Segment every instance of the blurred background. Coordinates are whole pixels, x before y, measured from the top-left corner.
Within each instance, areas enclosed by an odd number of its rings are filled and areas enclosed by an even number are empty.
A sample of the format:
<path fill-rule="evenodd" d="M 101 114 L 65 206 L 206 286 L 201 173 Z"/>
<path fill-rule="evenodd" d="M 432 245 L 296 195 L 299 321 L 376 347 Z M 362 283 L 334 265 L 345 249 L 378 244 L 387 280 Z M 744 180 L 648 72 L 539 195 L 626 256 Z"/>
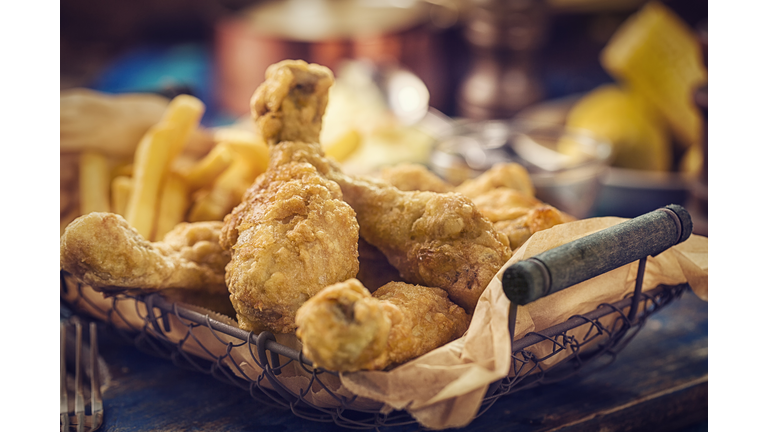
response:
<path fill-rule="evenodd" d="M 353 126 L 361 137 L 349 152 L 347 166 L 373 172 L 386 163 L 420 162 L 454 183 L 475 175 L 501 160 L 522 160 L 531 172 L 541 198 L 579 217 L 611 215 L 630 218 L 670 203 L 684 204 L 694 215 L 697 234 L 707 234 L 707 100 L 706 96 L 707 2 L 695 0 L 644 1 L 640 0 L 229 0 L 63 0 L 60 6 L 61 90 L 87 88 L 107 93 L 155 92 L 170 97 L 183 93 L 195 95 L 207 105 L 201 125 L 212 128 L 244 121 L 248 117 L 250 95 L 263 80 L 266 67 L 282 59 L 302 59 L 330 67 L 338 77 L 329 104 L 323 139 L 335 141 Z"/>

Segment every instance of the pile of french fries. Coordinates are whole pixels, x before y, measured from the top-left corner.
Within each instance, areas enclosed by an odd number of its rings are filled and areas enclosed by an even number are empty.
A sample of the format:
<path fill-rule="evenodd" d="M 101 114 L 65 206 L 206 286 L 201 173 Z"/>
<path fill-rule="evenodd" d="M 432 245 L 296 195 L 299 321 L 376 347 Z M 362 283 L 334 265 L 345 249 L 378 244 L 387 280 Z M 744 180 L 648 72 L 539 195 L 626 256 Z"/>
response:
<path fill-rule="evenodd" d="M 111 212 L 119 214 L 145 238 L 151 241 L 160 241 L 177 223 L 221 220 L 240 202 L 246 190 L 268 166 L 268 147 L 252 127 L 244 127 L 243 123 L 212 129 L 203 128 L 200 124 L 205 108 L 203 102 L 191 95 L 180 95 L 170 101 L 151 94 L 109 95 L 82 89 L 62 93 L 61 113 L 61 233 L 75 217 L 92 212 Z M 361 140 L 360 134 L 352 129 L 324 147 L 327 155 L 341 162 L 356 150 Z M 130 142 L 131 137 L 140 137 L 137 142 Z M 115 136 L 110 136 L 108 130 L 115 130 Z"/>
<path fill-rule="evenodd" d="M 189 95 L 180 95 L 169 102 L 158 122 L 147 129 L 136 146 L 132 159 L 128 161 L 116 159 L 108 149 L 83 148 L 78 153 L 78 173 L 79 211 L 69 212 L 67 220 L 92 212 L 113 212 L 121 215 L 145 238 L 151 241 L 161 240 L 165 234 L 180 222 L 222 220 L 240 201 L 245 191 L 260 173 L 265 172 L 268 161 L 268 148 L 254 132 L 234 127 L 208 131 L 212 141 L 208 152 L 197 158 L 184 150 L 202 128 L 199 124 L 206 107 L 199 99 Z M 70 221 L 62 220 L 62 231 Z"/>

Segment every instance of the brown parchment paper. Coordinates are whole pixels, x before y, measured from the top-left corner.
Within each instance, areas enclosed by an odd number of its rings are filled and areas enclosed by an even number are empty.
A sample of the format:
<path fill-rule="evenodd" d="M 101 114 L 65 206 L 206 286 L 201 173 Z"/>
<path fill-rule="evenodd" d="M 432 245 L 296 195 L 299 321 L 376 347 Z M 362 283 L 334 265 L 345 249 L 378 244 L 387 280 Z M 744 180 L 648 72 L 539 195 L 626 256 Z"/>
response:
<path fill-rule="evenodd" d="M 424 426 L 435 429 L 465 426 L 474 418 L 490 384 L 505 377 L 509 372 L 511 360 L 511 346 L 507 322 L 509 303 L 502 290 L 500 277 L 506 266 L 624 221 L 622 218 L 607 217 L 587 219 L 557 226 L 537 233 L 523 245 L 497 274 L 481 297 L 467 333 L 462 338 L 388 372 L 359 372 L 341 375 L 342 384 L 356 394 L 381 401 L 391 408 L 406 409 Z M 532 331 L 541 330 L 566 320 L 572 315 L 593 310 L 601 303 L 614 302 L 633 291 L 638 263 L 632 263 L 531 303 L 518 309 L 515 331 L 515 340 Z M 707 238 L 693 235 L 685 242 L 647 260 L 643 286 L 644 291 L 662 284 L 674 285 L 688 282 L 699 297 L 707 300 Z M 558 362 L 561 357 L 554 357 L 549 363 Z"/>
<path fill-rule="evenodd" d="M 313 380 L 311 374 L 294 361 L 282 370 L 278 383 L 295 394 L 304 394 L 307 401 L 320 407 L 339 407 L 338 396 L 356 397 L 350 409 L 406 410 L 424 427 L 439 429 L 465 426 L 475 417 L 490 384 L 510 374 L 511 346 L 508 325 L 509 302 L 503 292 L 500 277 L 508 265 L 627 220 L 621 218 L 607 217 L 588 219 L 560 225 L 533 235 L 496 275 L 480 298 L 468 330 L 463 337 L 389 371 L 369 371 L 341 374 L 340 378 L 323 373 L 323 383 Z M 618 301 L 633 290 L 638 263 L 632 263 L 518 308 L 514 339 L 518 339 L 532 331 L 538 331 L 564 321 L 573 315 L 593 310 L 600 304 Z M 707 238 L 693 235 L 685 242 L 647 260 L 643 286 L 644 291 L 662 284 L 675 285 L 688 282 L 697 296 L 707 301 L 708 277 Z M 205 327 L 189 328 L 172 314 L 169 318 L 171 330 L 163 335 L 170 341 L 192 340 L 182 345 L 184 350 L 204 358 L 218 357 L 237 376 L 257 381 L 264 370 L 258 365 L 255 352 L 240 340 Z M 69 288 L 61 297 L 93 316 L 124 328 L 141 330 L 146 326 L 147 306 L 130 298 L 116 302 L 87 286 L 80 290 L 75 289 L 76 282 L 67 278 Z M 194 306 L 186 306 L 237 328 L 236 322 L 229 317 Z M 276 335 L 278 343 L 300 350 L 300 342 L 292 335 Z M 543 367 L 552 366 L 570 353 L 564 352 L 545 361 Z M 535 352 L 552 348 L 535 345 L 527 349 Z M 265 379 L 261 379 L 259 384 L 269 389 L 275 387 Z M 227 350 L 226 342 L 231 342 L 234 348 Z M 190 330 L 194 337 L 187 337 Z"/>

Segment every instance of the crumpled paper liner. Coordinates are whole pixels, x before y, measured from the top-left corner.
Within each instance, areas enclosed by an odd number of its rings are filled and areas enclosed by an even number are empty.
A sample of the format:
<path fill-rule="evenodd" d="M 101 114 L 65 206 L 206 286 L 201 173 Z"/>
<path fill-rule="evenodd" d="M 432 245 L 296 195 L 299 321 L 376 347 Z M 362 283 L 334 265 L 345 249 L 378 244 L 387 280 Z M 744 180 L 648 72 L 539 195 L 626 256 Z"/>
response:
<path fill-rule="evenodd" d="M 501 287 L 501 276 L 508 265 L 627 220 L 622 218 L 607 217 L 582 220 L 560 225 L 533 235 L 497 274 L 480 298 L 468 330 L 463 337 L 389 371 L 368 371 L 340 374 L 340 378 L 325 372 L 321 383 L 295 361 L 283 368 L 277 384 L 296 394 L 307 394 L 303 397 L 311 404 L 331 408 L 340 406 L 338 396 L 354 401 L 347 406 L 352 409 L 374 409 L 386 413 L 395 410 L 407 410 L 423 427 L 441 429 L 466 426 L 476 416 L 490 385 L 510 374 L 511 347 L 508 323 L 509 303 Z M 634 262 L 518 308 L 514 339 L 519 339 L 531 331 L 539 331 L 566 320 L 576 314 L 589 312 L 601 304 L 616 302 L 633 291 L 638 263 Z M 661 284 L 672 285 L 689 283 L 694 293 L 706 301 L 708 287 L 707 238 L 693 235 L 685 242 L 647 260 L 643 286 L 643 292 Z M 239 339 L 202 327 L 191 329 L 194 343 L 184 343 L 183 350 L 208 359 L 212 356 L 222 358 L 235 375 L 255 381 L 263 374 L 254 347 L 252 351 Z M 124 328 L 141 329 L 145 327 L 146 305 L 131 298 L 116 302 L 84 285 L 82 292 L 71 288 L 61 297 L 89 314 Z M 189 328 L 170 314 L 171 331 L 163 335 L 175 344 L 186 336 Z M 230 318 L 198 307 L 184 305 L 235 327 L 237 323 Z M 300 350 L 300 342 L 292 335 L 276 335 L 279 343 Z M 551 350 L 551 344 L 541 343 L 527 348 L 541 357 Z M 566 351 L 539 364 L 545 368 L 550 367 L 569 355 Z M 260 385 L 272 389 L 273 385 L 266 379 L 260 379 Z M 226 342 L 231 342 L 234 348 L 227 352 Z M 115 309 L 120 313 L 110 312 L 108 317 L 103 311 Z M 288 360 L 281 357 L 281 365 Z"/>
<path fill-rule="evenodd" d="M 382 402 L 395 409 L 406 409 L 425 427 L 439 429 L 465 426 L 475 417 L 490 384 L 510 374 L 511 348 L 508 326 L 509 302 L 502 290 L 501 275 L 508 266 L 519 261 L 627 220 L 611 217 L 587 219 L 560 225 L 534 234 L 496 275 L 481 297 L 467 332 L 462 338 L 387 372 L 359 372 L 340 375 L 342 384 L 356 394 Z M 566 320 L 574 315 L 591 311 L 603 303 L 614 303 L 633 291 L 638 263 L 634 262 L 524 306 L 519 306 L 514 335 L 515 341 L 531 331 L 539 331 Z M 643 284 L 643 292 L 662 284 L 675 285 L 688 282 L 699 297 L 706 300 L 708 287 L 707 238 L 693 235 L 685 242 L 675 246 L 655 257 L 648 257 Z M 569 354 L 565 352 L 548 360 L 550 366 Z M 551 350 L 551 344 L 538 344 L 528 349 Z"/>

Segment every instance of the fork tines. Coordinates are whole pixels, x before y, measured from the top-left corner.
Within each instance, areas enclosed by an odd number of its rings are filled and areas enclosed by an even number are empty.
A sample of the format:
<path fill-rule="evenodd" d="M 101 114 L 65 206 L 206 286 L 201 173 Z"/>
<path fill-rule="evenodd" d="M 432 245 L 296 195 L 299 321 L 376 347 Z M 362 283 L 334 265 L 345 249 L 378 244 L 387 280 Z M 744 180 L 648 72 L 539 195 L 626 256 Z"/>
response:
<path fill-rule="evenodd" d="M 96 322 L 90 322 L 90 355 L 91 377 L 91 403 L 92 423 L 91 431 L 95 430 L 101 425 L 103 418 L 103 408 L 98 367 L 98 347 L 96 326 Z"/>
<path fill-rule="evenodd" d="M 89 377 L 91 386 L 90 391 L 91 400 L 90 407 L 91 414 L 86 416 L 83 386 L 83 376 L 86 360 L 83 354 L 82 324 L 75 319 L 74 323 L 75 341 L 75 366 L 74 415 L 70 415 L 69 406 L 69 400 L 66 371 L 67 349 L 67 324 L 61 323 L 61 361 L 60 369 L 61 379 L 60 383 L 61 403 L 60 409 L 61 425 L 62 432 L 69 432 L 71 426 L 76 426 L 77 432 L 94 431 L 100 427 L 103 419 L 103 407 L 100 389 L 100 384 L 98 368 L 98 352 L 96 323 L 90 323 Z"/>
<path fill-rule="evenodd" d="M 67 326 L 61 322 L 60 327 L 61 332 L 60 339 L 60 408 L 61 428 L 62 432 L 66 432 L 69 431 L 69 414 L 67 388 L 66 365 L 66 350 Z"/>

